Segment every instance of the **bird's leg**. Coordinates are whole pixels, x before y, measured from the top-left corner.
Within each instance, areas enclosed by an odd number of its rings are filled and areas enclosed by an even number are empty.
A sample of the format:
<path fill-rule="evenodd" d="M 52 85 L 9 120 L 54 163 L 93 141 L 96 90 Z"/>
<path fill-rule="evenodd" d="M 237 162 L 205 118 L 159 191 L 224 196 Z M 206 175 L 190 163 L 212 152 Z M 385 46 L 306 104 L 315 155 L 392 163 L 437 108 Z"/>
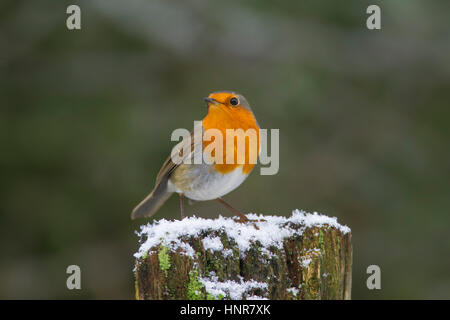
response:
<path fill-rule="evenodd" d="M 179 194 L 180 198 L 180 206 L 181 220 L 185 219 L 184 218 L 184 194 L 182 193 Z"/>
<path fill-rule="evenodd" d="M 222 199 L 220 198 L 215 199 L 222 204 L 234 213 L 238 215 L 240 219 L 240 222 L 247 222 L 250 220 L 247 217 L 237 210 L 230 205 Z"/>

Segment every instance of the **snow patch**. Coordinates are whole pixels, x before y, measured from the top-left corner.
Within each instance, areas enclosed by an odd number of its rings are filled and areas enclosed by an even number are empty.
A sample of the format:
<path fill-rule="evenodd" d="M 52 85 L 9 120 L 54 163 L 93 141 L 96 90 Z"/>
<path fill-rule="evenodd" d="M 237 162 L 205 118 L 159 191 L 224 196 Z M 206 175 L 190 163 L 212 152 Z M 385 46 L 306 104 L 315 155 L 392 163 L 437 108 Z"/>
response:
<path fill-rule="evenodd" d="M 287 291 L 288 292 L 294 295 L 295 296 L 297 296 L 299 292 L 299 289 L 295 287 L 290 287 L 292 288 L 288 288 Z"/>
<path fill-rule="evenodd" d="M 219 237 L 207 237 L 202 240 L 202 242 L 205 249 L 205 250 L 209 250 L 212 252 L 216 251 L 220 251 L 224 248 L 222 243 Z"/>
<path fill-rule="evenodd" d="M 335 217 L 330 217 L 316 213 L 311 214 L 295 209 L 290 217 L 276 216 L 268 216 L 253 214 L 245 215 L 250 219 L 259 221 L 252 223 L 238 223 L 232 218 L 224 217 L 220 216 L 216 219 L 206 219 L 198 217 L 188 217 L 182 220 L 171 221 L 164 219 L 142 226 L 138 235 L 146 237 L 146 241 L 142 243 L 137 253 L 133 254 L 135 258 L 140 258 L 145 256 L 149 251 L 159 245 L 163 245 L 174 251 L 180 250 L 184 254 L 191 257 L 195 257 L 195 251 L 186 241 L 191 237 L 198 237 L 202 232 L 212 231 L 225 232 L 229 238 L 234 240 L 238 247 L 240 256 L 244 257 L 246 253 L 254 243 L 260 243 L 262 247 L 262 252 L 267 253 L 270 257 L 270 247 L 282 248 L 284 239 L 294 235 L 301 235 L 303 231 L 306 227 L 318 227 L 326 225 L 333 227 L 339 230 L 344 234 L 350 232 L 350 228 L 340 225 Z M 219 237 L 207 237 L 202 240 L 205 249 L 213 251 L 224 250 L 224 254 L 229 255 L 233 253 L 224 248 Z M 302 226 L 299 230 L 297 226 Z M 292 227 L 297 225 L 296 229 Z"/>
<path fill-rule="evenodd" d="M 253 295 L 249 295 L 251 296 L 246 296 L 246 300 L 269 300 L 269 299 L 264 297 Z"/>
<path fill-rule="evenodd" d="M 218 281 L 218 277 L 213 275 L 208 278 L 199 278 L 199 280 L 205 287 L 206 292 L 211 295 L 212 295 L 217 299 L 221 297 L 225 297 L 229 296 L 233 300 L 240 300 L 244 297 L 249 300 L 253 299 L 258 300 L 266 299 L 259 296 L 253 296 L 248 294 L 251 290 L 258 289 L 262 290 L 267 291 L 268 287 L 266 283 L 254 281 L 255 280 L 246 281 L 245 282 L 241 276 L 239 282 L 231 280 L 229 280 L 222 282 Z"/>
<path fill-rule="evenodd" d="M 313 259 L 309 258 L 302 257 L 302 262 L 301 260 L 302 267 L 307 268 L 312 261 L 312 260 Z"/>
<path fill-rule="evenodd" d="M 223 251 L 223 255 L 225 258 L 233 256 L 233 251 L 231 249 L 227 249 Z"/>

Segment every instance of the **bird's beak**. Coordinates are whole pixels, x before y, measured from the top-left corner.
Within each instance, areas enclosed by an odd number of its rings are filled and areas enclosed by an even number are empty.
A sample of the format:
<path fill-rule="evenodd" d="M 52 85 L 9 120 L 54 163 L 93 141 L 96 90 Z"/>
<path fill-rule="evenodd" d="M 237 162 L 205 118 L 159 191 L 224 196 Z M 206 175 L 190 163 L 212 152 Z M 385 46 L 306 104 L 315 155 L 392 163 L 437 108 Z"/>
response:
<path fill-rule="evenodd" d="M 215 105 L 219 104 L 219 102 L 218 101 L 214 99 L 209 97 L 206 97 L 202 99 L 207 103 L 208 107 L 210 104 Z"/>

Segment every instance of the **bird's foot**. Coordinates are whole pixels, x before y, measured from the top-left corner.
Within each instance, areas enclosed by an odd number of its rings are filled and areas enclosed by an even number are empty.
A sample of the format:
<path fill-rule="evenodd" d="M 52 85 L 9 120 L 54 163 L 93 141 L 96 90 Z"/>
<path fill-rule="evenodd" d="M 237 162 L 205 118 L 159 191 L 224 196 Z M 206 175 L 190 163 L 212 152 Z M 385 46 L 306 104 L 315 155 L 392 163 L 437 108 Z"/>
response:
<path fill-rule="evenodd" d="M 262 219 L 249 219 L 244 215 L 240 216 L 239 217 L 239 218 L 232 219 L 236 222 L 239 223 L 252 223 L 255 229 L 259 230 L 259 228 L 256 224 L 256 222 L 266 222 L 266 220 Z"/>

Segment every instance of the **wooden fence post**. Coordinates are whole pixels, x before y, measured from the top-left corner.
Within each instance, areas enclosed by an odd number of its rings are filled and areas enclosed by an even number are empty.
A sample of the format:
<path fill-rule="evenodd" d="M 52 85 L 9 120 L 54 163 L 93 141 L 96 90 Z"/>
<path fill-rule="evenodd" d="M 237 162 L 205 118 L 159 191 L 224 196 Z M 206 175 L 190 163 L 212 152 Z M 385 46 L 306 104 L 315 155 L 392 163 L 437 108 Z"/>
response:
<path fill-rule="evenodd" d="M 307 299 L 351 299 L 352 243 L 350 229 L 337 223 L 336 219 L 316 214 L 309 214 L 295 210 L 290 218 L 248 214 L 248 218 L 257 222 L 239 223 L 231 218 L 205 219 L 193 217 L 173 221 L 161 220 L 142 227 L 140 234 L 140 250 L 135 254 L 136 299 L 284 299 L 288 300 Z"/>

